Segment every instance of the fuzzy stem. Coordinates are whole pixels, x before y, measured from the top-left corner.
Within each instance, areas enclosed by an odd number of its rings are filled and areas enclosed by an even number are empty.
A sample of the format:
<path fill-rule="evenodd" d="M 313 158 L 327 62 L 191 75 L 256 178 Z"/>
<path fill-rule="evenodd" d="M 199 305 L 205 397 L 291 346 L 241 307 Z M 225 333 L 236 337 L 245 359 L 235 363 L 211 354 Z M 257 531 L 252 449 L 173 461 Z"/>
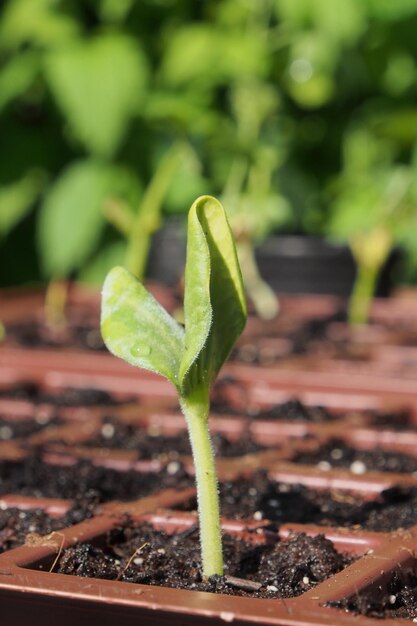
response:
<path fill-rule="evenodd" d="M 375 290 L 380 268 L 379 266 L 372 266 L 358 265 L 357 274 L 354 284 L 352 293 L 350 297 L 348 311 L 348 320 L 350 324 L 364 324 L 368 322 L 370 308 Z"/>
<path fill-rule="evenodd" d="M 213 575 L 223 575 L 223 561 L 218 487 L 214 456 L 208 425 L 209 401 L 196 399 L 189 397 L 181 399 L 181 407 L 186 419 L 190 438 L 195 469 L 198 501 L 198 507 L 203 578 L 207 579 Z"/>

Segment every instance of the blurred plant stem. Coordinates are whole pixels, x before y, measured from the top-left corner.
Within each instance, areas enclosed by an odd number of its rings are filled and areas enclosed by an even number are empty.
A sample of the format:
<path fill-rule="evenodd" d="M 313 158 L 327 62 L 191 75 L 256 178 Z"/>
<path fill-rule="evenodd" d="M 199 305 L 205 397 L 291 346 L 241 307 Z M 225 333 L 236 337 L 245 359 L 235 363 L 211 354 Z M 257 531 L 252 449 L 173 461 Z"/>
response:
<path fill-rule="evenodd" d="M 66 318 L 65 310 L 68 298 L 69 288 L 68 282 L 55 278 L 50 280 L 46 291 L 44 305 L 44 317 L 46 325 L 53 331 L 58 331 L 65 327 L 67 321 Z"/>
<path fill-rule="evenodd" d="M 383 227 L 377 227 L 370 233 L 357 235 L 350 240 L 350 246 L 357 265 L 357 273 L 349 303 L 348 310 L 348 320 L 350 324 L 363 324 L 367 322 L 369 318 L 370 308 L 375 292 L 379 275 L 381 270 L 387 259 L 392 248 L 393 242 L 392 236 L 388 229 Z"/>
<path fill-rule="evenodd" d="M 245 286 L 255 308 L 257 315 L 262 319 L 267 320 L 272 319 L 279 313 L 279 300 L 272 288 L 261 278 L 255 256 L 255 252 L 253 244 L 250 240 L 244 240 L 242 239 L 237 241 L 237 250 L 243 276 Z"/>
<path fill-rule="evenodd" d="M 141 281 L 144 277 L 152 236 L 162 225 L 161 210 L 164 199 L 180 162 L 187 148 L 183 143 L 176 143 L 167 151 L 160 161 L 156 170 L 148 185 L 135 215 L 126 203 L 113 197 L 105 204 L 104 212 L 107 219 L 127 240 L 127 247 L 125 267 Z"/>
<path fill-rule="evenodd" d="M 255 243 L 259 229 L 259 221 L 266 217 L 262 212 L 263 203 L 268 197 L 273 167 L 268 167 L 266 163 L 255 163 L 250 166 L 247 158 L 239 157 L 234 160 L 223 194 L 225 205 L 230 211 L 230 217 L 231 227 L 235 237 L 238 255 L 246 289 L 258 316 L 262 319 L 272 319 L 279 313 L 279 301 L 277 295 L 263 279 L 259 271 L 255 255 Z M 269 209 L 267 202 L 264 208 Z"/>

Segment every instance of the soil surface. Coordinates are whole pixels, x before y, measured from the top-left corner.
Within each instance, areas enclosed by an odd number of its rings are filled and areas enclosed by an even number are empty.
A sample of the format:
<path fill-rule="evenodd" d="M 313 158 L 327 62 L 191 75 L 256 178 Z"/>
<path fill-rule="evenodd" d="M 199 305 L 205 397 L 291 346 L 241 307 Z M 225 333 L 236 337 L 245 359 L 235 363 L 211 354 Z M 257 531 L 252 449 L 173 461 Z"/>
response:
<path fill-rule="evenodd" d="M 322 356 L 364 361 L 368 359 L 368 352 L 362 345 L 355 345 L 344 337 L 337 339 L 329 335 L 329 331 L 334 323 L 346 322 L 346 311 L 340 310 L 331 315 L 302 322 L 293 328 L 282 327 L 278 324 L 275 329 L 267 333 L 270 338 L 274 338 L 274 343 L 270 345 L 258 345 L 256 339 L 249 341 L 241 342 L 234 350 L 231 356 L 232 360 L 264 366 L 268 366 L 281 361 L 291 356 L 311 354 Z M 282 344 L 275 340 L 282 339 Z"/>
<path fill-rule="evenodd" d="M 337 552 L 331 541 L 321 536 L 311 537 L 301 534 L 273 544 L 251 544 L 230 536 L 224 535 L 225 577 L 213 577 L 207 582 L 202 581 L 200 573 L 200 553 L 198 530 L 194 527 L 176 535 L 168 535 L 147 525 L 135 525 L 127 524 L 109 534 L 105 547 L 99 547 L 89 544 L 81 544 L 65 550 L 56 567 L 59 573 L 137 583 L 249 596 L 285 598 L 299 595 L 342 569 L 351 562 L 352 558 Z M 247 584 L 228 583 L 227 575 L 246 580 Z"/>
<path fill-rule="evenodd" d="M 0 509 L 0 553 L 4 551 L 18 546 L 30 539 L 31 533 L 35 533 L 38 535 L 46 535 L 80 522 L 93 515 L 96 503 L 94 497 L 83 499 L 78 502 L 62 517 L 51 517 L 45 510 L 38 508 L 24 510 L 17 508 L 12 508 Z"/>
<path fill-rule="evenodd" d="M 193 480 L 188 477 L 179 462 L 172 462 L 157 473 L 141 473 L 131 470 L 123 472 L 108 468 L 97 466 L 86 460 L 79 461 L 73 465 L 65 466 L 54 465 L 43 462 L 38 456 L 34 455 L 22 461 L 0 461 L 0 494 L 10 493 L 43 497 L 70 499 L 84 497 L 102 502 L 114 499 L 121 500 L 130 500 L 146 496 L 156 491 L 171 488 L 180 489 L 193 484 Z"/>
<path fill-rule="evenodd" d="M 31 382 L 22 382 L 15 385 L 5 388 L 0 389 L 0 398 L 15 399 L 28 401 L 37 404 L 47 403 L 57 406 L 71 407 L 103 405 L 106 406 L 117 406 L 127 401 L 121 400 L 103 390 L 92 388 L 72 388 L 70 387 L 53 391 L 47 391 L 35 383 Z"/>
<path fill-rule="evenodd" d="M 181 455 L 191 455 L 191 450 L 188 433 L 184 430 L 175 436 L 160 435 L 150 430 L 146 430 L 137 425 L 121 423 L 115 416 L 114 418 L 105 418 L 99 435 L 88 441 L 85 445 L 91 447 L 134 450 L 138 451 L 138 458 L 145 459 L 158 459 L 162 461 L 176 460 Z M 212 437 L 212 442 L 216 455 L 223 458 L 240 456 L 257 452 L 265 448 L 251 439 L 248 433 L 235 440 L 230 440 L 221 434 L 215 433 Z"/>
<path fill-rule="evenodd" d="M 328 605 L 334 607 L 358 614 L 383 619 L 402 618 L 417 621 L 417 575 L 413 573 L 401 577 L 394 573 L 386 588 L 382 591 L 376 592 L 372 590 L 361 591 L 350 598 L 341 601 L 328 603 Z"/>
<path fill-rule="evenodd" d="M 368 424 L 378 428 L 399 431 L 410 430 L 414 431 L 417 430 L 417 424 L 412 415 L 408 410 L 402 410 L 404 411 L 382 413 L 374 412 L 366 412 L 367 420 Z"/>
<path fill-rule="evenodd" d="M 214 393 L 210 411 L 214 414 L 231 414 L 244 416 L 277 420 L 278 421 L 313 422 L 325 422 L 337 420 L 338 416 L 322 406 L 307 406 L 295 398 L 283 403 L 276 404 L 266 409 L 262 409 L 256 406 L 250 405 L 244 391 L 241 392 L 237 389 L 234 396 L 228 397 L 227 392 L 220 390 Z"/>
<path fill-rule="evenodd" d="M 286 484 L 270 480 L 262 470 L 255 473 L 251 480 L 244 479 L 220 483 L 221 509 L 222 517 L 233 519 L 240 518 L 265 519 L 278 524 L 293 523 L 314 524 L 332 526 L 352 527 L 381 532 L 388 532 L 395 529 L 407 528 L 417 523 L 417 488 L 397 486 L 384 491 L 372 501 L 367 501 L 354 494 L 338 490 L 328 491 L 313 490 L 301 485 Z M 196 502 L 192 502 L 188 510 L 196 507 Z"/>
<path fill-rule="evenodd" d="M 86 349 L 98 351 L 106 351 L 100 332 L 98 328 L 98 321 L 96 326 L 84 324 L 70 324 L 61 329 L 54 330 L 35 320 L 32 320 L 22 323 L 6 325 L 6 332 L 7 340 L 15 344 L 28 348 L 51 347 L 65 347 Z"/>
<path fill-rule="evenodd" d="M 62 421 L 58 418 L 50 418 L 42 416 L 33 418 L 23 419 L 16 419 L 12 420 L 0 417 L 0 441 L 6 441 L 18 438 L 28 437 L 29 436 L 44 429 L 49 426 L 57 426 L 62 425 Z"/>
<path fill-rule="evenodd" d="M 346 468 L 356 474 L 363 474 L 368 471 L 372 471 L 402 473 L 413 473 L 417 472 L 417 458 L 407 454 L 379 449 L 367 450 L 357 449 L 350 446 L 339 440 L 332 440 L 317 450 L 310 452 L 302 452 L 293 457 L 292 461 L 301 464 L 316 465 L 323 469 L 340 468 Z"/>

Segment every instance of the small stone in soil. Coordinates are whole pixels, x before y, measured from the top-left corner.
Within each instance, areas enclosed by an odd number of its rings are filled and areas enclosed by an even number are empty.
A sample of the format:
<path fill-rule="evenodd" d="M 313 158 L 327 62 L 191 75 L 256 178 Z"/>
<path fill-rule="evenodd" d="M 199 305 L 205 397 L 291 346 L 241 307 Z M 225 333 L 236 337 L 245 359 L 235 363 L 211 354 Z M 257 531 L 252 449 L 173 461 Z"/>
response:
<path fill-rule="evenodd" d="M 188 433 L 185 429 L 176 435 L 172 436 L 162 435 L 145 429 L 139 425 L 122 423 L 115 417 L 107 417 L 102 426 L 100 434 L 87 442 L 85 446 L 114 449 L 125 449 L 137 451 L 139 459 L 158 459 L 164 462 L 178 459 L 179 455 L 191 455 L 191 450 Z M 247 433 L 236 440 L 232 440 L 219 433 L 215 433 L 212 437 L 212 444 L 216 455 L 223 458 L 228 458 L 240 456 L 247 454 L 252 454 L 266 448 L 252 439 Z"/>
<path fill-rule="evenodd" d="M 46 463 L 35 454 L 21 461 L 0 461 L 0 493 L 11 493 L 41 497 L 72 499 L 87 496 L 100 502 L 104 502 L 112 499 L 131 500 L 149 495 L 153 492 L 169 488 L 178 489 L 193 485 L 193 481 L 185 472 L 180 463 L 176 472 L 170 473 L 164 468 L 157 473 L 146 473 L 129 470 L 124 472 L 95 465 L 85 459 L 73 465 L 67 466 Z"/>
<path fill-rule="evenodd" d="M 96 503 L 95 499 L 84 498 L 75 503 L 69 511 L 64 515 L 60 517 L 51 517 L 45 510 L 38 508 L 24 510 L 13 507 L 9 508 L 7 507 L 0 509 L 0 552 L 16 547 L 24 543 L 27 536 L 31 533 L 36 533 L 39 535 L 47 535 L 53 532 L 80 522 L 92 516 L 96 507 Z"/>
<path fill-rule="evenodd" d="M 31 418 L 23 419 L 15 419 L 13 420 L 0 417 L 0 441 L 6 441 L 18 438 L 21 438 L 29 436 L 42 430 L 47 426 L 58 426 L 63 422 L 57 417 L 44 420 L 40 420 Z"/>
<path fill-rule="evenodd" d="M 399 576 L 395 571 L 382 593 L 380 589 L 376 592 L 371 589 L 362 591 L 349 598 L 329 603 L 328 605 L 334 607 L 353 613 L 381 619 L 392 619 L 399 618 L 411 620 L 413 622 L 417 622 L 417 574 L 413 572 Z"/>
<path fill-rule="evenodd" d="M 220 484 L 221 509 L 224 517 L 234 519 L 238 517 L 259 520 L 268 520 L 277 524 L 292 523 L 306 523 L 333 526 L 360 526 L 365 529 L 386 532 L 396 529 L 409 527 L 417 523 L 417 488 L 405 486 L 397 486 L 384 491 L 372 500 L 364 500 L 356 494 L 339 490 L 325 491 L 308 488 L 302 485 L 281 483 L 270 479 L 265 471 L 259 471 L 254 473 L 250 480 L 242 478 L 234 481 L 227 481 Z M 190 504 L 196 508 L 196 501 Z"/>
<path fill-rule="evenodd" d="M 314 465 L 318 466 L 324 462 L 329 463 L 331 467 L 340 468 L 345 468 L 356 473 L 363 473 L 366 471 L 372 471 L 402 473 L 410 473 L 417 472 L 417 457 L 398 452 L 388 451 L 381 449 L 374 449 L 370 450 L 356 449 L 338 440 L 332 440 L 317 450 L 310 452 L 302 452 L 296 455 L 291 461 L 302 464 Z"/>

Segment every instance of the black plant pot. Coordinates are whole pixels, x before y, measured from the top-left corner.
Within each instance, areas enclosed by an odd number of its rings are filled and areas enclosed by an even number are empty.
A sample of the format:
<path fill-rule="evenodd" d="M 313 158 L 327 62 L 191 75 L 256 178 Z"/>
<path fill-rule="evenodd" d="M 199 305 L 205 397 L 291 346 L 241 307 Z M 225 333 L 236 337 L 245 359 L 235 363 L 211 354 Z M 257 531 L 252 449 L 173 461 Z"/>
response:
<path fill-rule="evenodd" d="M 276 292 L 331 294 L 343 296 L 348 296 L 351 292 L 356 272 L 356 266 L 350 250 L 347 246 L 335 245 L 317 237 L 293 235 L 272 235 L 256 250 L 256 256 L 261 274 Z M 397 249 L 392 254 L 384 268 L 379 281 L 377 292 L 377 296 L 387 296 L 392 286 L 392 271 L 400 256 Z"/>
<path fill-rule="evenodd" d="M 286 293 L 303 293 L 332 294 L 347 297 L 351 292 L 356 272 L 356 266 L 349 247 L 330 243 L 321 238 L 301 235 L 272 235 L 257 248 L 256 256 L 261 275 L 275 291 Z M 153 238 L 149 258 L 147 273 L 148 278 L 165 285 L 172 286 L 178 283 L 182 276 L 185 264 L 186 252 L 186 233 L 184 221 L 180 219 L 169 219 Z M 376 295 L 383 297 L 389 295 L 393 284 L 392 276 L 400 258 L 400 252 L 396 248 L 389 258 L 381 274 Z"/>
<path fill-rule="evenodd" d="M 186 257 L 186 230 L 184 220 L 172 218 L 165 221 L 164 225 L 154 236 L 151 245 L 146 274 L 148 279 L 156 281 L 167 286 L 173 286 L 177 284 L 181 278 L 184 270 Z"/>

